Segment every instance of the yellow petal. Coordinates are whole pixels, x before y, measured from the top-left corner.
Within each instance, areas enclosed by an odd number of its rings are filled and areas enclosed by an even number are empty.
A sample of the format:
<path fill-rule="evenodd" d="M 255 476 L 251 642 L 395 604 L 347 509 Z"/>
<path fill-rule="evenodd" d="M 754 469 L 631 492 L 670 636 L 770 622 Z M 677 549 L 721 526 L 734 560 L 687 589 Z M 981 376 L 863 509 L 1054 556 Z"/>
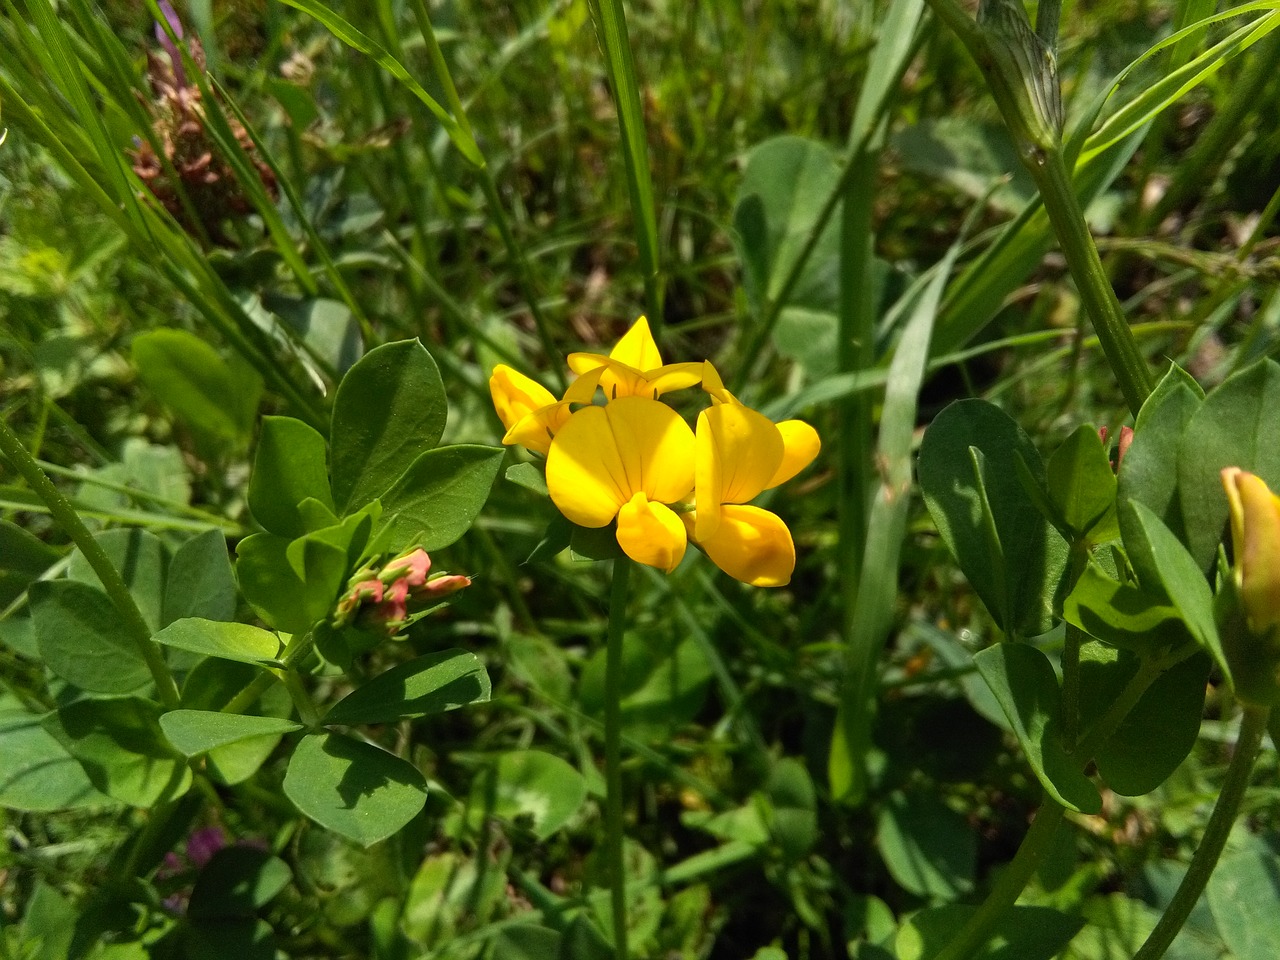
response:
<path fill-rule="evenodd" d="M 737 403 L 722 403 L 702 412 L 698 419 L 696 464 L 695 468 L 697 519 L 697 538 L 700 542 L 714 535 L 720 520 L 720 506 L 726 503 L 746 503 L 765 489 L 783 461 L 784 443 L 777 426 L 761 414 Z"/>
<path fill-rule="evenodd" d="M 687 540 L 685 528 L 678 516 L 667 506 L 649 501 L 643 492 L 638 492 L 618 513 L 617 539 L 624 552 L 635 561 L 670 572 L 678 566 L 686 550 Z"/>
<path fill-rule="evenodd" d="M 1261 478 L 1237 468 L 1227 468 L 1222 471 L 1222 481 L 1229 500 L 1235 569 L 1242 604 L 1251 630 L 1260 633 L 1280 623 L 1280 501 Z"/>
<path fill-rule="evenodd" d="M 773 513 L 753 506 L 725 504 L 722 509 L 720 521 L 713 536 L 697 541 L 715 565 L 736 579 L 754 586 L 771 587 L 789 583 L 795 564 L 795 551 L 790 531 L 782 520 Z"/>
<path fill-rule="evenodd" d="M 689 362 L 664 365 L 654 370 L 645 371 L 643 375 L 648 394 L 655 398 L 673 390 L 688 388 L 701 383 L 704 369 L 704 363 Z"/>
<path fill-rule="evenodd" d="M 505 428 L 509 429 L 530 413 L 538 409 L 556 403 L 556 398 L 544 387 L 505 364 L 499 364 L 494 368 L 489 382 L 491 395 L 497 413 Z"/>
<path fill-rule="evenodd" d="M 557 433 L 547 456 L 547 483 L 552 500 L 568 519 L 585 527 L 605 526 L 636 493 L 644 492 L 648 499 L 669 504 L 685 498 L 693 486 L 694 437 L 687 424 L 667 404 L 640 397 L 626 397 L 602 407 L 590 406 L 574 412 Z"/>
<path fill-rule="evenodd" d="M 651 391 L 647 390 L 643 372 L 611 358 L 595 354 L 575 353 L 568 356 L 567 361 L 571 369 L 583 373 L 592 370 L 599 370 L 599 383 L 605 394 L 607 401 L 627 396 L 646 395 L 652 397 Z"/>
<path fill-rule="evenodd" d="M 646 318 L 641 315 L 610 353 L 610 358 L 639 371 L 652 370 L 662 366 L 662 360 Z"/>
<path fill-rule="evenodd" d="M 552 437 L 569 418 L 572 412 L 571 404 L 590 404 L 602 371 L 595 369 L 576 379 L 568 387 L 562 400 L 541 407 L 524 416 L 515 424 L 509 428 L 502 441 L 506 445 L 522 445 L 528 449 L 547 455 Z"/>
<path fill-rule="evenodd" d="M 795 476 L 815 459 L 821 448 L 821 443 L 818 433 L 811 425 L 799 420 L 789 420 L 775 424 L 783 438 L 784 452 L 782 461 L 774 475 L 767 484 L 765 489 L 770 489 L 783 483 Z"/>
<path fill-rule="evenodd" d="M 703 388 L 712 398 L 714 403 L 738 403 L 736 397 L 725 388 L 722 378 L 710 361 L 704 361 L 702 381 Z"/>

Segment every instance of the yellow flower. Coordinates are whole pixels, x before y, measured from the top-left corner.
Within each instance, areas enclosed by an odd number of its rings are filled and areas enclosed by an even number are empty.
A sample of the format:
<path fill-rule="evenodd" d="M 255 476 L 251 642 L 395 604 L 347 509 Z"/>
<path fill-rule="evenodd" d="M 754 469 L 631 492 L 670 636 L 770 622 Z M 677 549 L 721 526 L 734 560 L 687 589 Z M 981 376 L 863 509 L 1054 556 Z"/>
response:
<path fill-rule="evenodd" d="M 623 551 L 634 560 L 669 572 L 677 567 L 687 548 L 685 526 L 670 505 L 684 500 L 694 488 L 694 435 L 685 421 L 667 404 L 642 396 L 622 396 L 604 406 L 589 406 L 575 412 L 558 429 L 547 457 L 546 480 L 552 501 L 570 521 L 584 527 L 601 528 L 617 518 L 616 538 Z"/>
<path fill-rule="evenodd" d="M 1249 629 L 1256 634 L 1263 634 L 1280 623 L 1280 500 L 1259 477 L 1234 466 L 1221 470 L 1221 478 L 1229 503 L 1234 561 L 1234 578 Z"/>
<path fill-rule="evenodd" d="M 630 396 L 643 396 L 655 399 L 667 392 L 696 385 L 701 381 L 704 365 L 700 363 L 680 363 L 664 365 L 646 319 L 642 315 L 607 356 L 582 352 L 570 354 L 567 359 L 570 369 L 581 375 L 597 369 L 601 370 L 599 383 L 609 400 Z"/>
<path fill-rule="evenodd" d="M 546 455 L 553 436 L 571 415 L 571 404 L 589 404 L 599 382 L 601 370 L 593 370 L 572 382 L 560 402 L 544 387 L 505 364 L 498 364 L 490 377 L 490 390 L 496 411 L 507 431 L 502 441 L 506 445 L 520 445 Z"/>
<path fill-rule="evenodd" d="M 799 420 L 777 424 L 729 396 L 728 400 L 717 402 L 699 415 L 696 434 L 695 515 L 683 517 L 691 535 L 717 566 L 737 579 L 755 586 L 781 586 L 789 582 L 795 563 L 794 545 L 787 525 L 773 513 L 747 504 L 752 498 L 794 476 L 815 458 L 821 446 L 816 430 Z"/>

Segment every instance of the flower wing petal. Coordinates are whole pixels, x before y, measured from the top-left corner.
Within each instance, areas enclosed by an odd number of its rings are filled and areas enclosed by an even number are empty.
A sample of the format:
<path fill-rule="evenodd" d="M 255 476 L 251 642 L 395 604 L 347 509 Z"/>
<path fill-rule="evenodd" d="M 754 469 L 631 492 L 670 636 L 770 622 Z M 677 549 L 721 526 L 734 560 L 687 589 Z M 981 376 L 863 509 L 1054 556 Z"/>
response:
<path fill-rule="evenodd" d="M 762 414 L 736 403 L 722 403 L 703 411 L 698 420 L 696 476 L 697 536 L 700 541 L 713 535 L 718 524 L 721 504 L 747 502 L 764 490 L 783 462 L 784 440 L 776 425 Z"/>
<path fill-rule="evenodd" d="M 783 438 L 784 450 L 782 461 L 775 473 L 766 485 L 765 489 L 770 489 L 783 483 L 795 476 L 815 459 L 821 448 L 821 443 L 818 433 L 811 425 L 799 420 L 788 420 L 775 424 Z"/>
<path fill-rule="evenodd" d="M 764 587 L 781 586 L 789 583 L 795 564 L 795 548 L 789 529 L 777 515 L 754 506 L 725 504 L 722 509 L 721 519 L 713 535 L 706 539 L 698 538 L 698 543 L 717 566 L 734 578 L 751 585 Z"/>
<path fill-rule="evenodd" d="M 624 552 L 635 561 L 670 572 L 678 566 L 686 550 L 687 538 L 685 528 L 679 517 L 668 507 L 661 503 L 649 501 L 643 492 L 638 492 L 618 513 L 617 539 Z"/>
<path fill-rule="evenodd" d="M 628 486 L 624 464 L 610 419 L 604 407 L 588 406 L 571 415 L 557 433 L 547 455 L 546 476 L 549 493 L 557 508 L 571 521 L 581 526 L 598 528 L 607 525 L 616 515 L 620 507 L 631 499 L 634 492 Z"/>

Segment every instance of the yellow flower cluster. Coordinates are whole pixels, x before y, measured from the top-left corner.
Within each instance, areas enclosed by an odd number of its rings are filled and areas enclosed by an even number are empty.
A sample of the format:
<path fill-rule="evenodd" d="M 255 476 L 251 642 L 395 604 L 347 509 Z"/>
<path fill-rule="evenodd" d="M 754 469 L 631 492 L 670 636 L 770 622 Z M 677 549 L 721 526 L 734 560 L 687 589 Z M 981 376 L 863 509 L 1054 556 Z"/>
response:
<path fill-rule="evenodd" d="M 796 561 L 790 530 L 776 514 L 748 504 L 759 494 L 792 478 L 819 453 L 820 439 L 812 426 L 797 420 L 776 423 L 740 403 L 726 388 L 711 362 L 664 364 L 645 318 L 641 316 L 609 354 L 571 353 L 567 364 L 578 376 L 559 400 L 535 382 L 504 365 L 495 367 L 489 384 L 495 407 L 507 431 L 502 443 L 522 445 L 546 456 L 546 483 L 553 502 L 570 521 L 583 527 L 602 528 L 617 520 L 617 541 L 628 557 L 669 572 L 679 564 L 691 539 L 717 566 L 738 580 L 761 587 L 788 584 Z M 701 385 L 712 404 L 698 415 L 696 433 L 677 412 L 660 398 L 667 392 Z M 599 389 L 606 396 L 603 406 L 593 403 Z"/>

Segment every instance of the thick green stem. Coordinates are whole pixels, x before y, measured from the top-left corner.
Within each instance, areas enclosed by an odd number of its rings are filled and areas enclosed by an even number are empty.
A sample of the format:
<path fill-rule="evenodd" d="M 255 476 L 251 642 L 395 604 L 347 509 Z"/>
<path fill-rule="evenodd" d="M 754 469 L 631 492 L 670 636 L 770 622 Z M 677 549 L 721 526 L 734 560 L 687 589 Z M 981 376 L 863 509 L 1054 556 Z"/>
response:
<path fill-rule="evenodd" d="M 627 927 L 621 771 L 621 749 L 622 651 L 626 621 L 628 584 L 632 562 L 623 556 L 614 561 L 611 587 L 606 662 L 605 699 L 606 829 L 606 844 L 611 882 L 611 902 L 612 922 L 617 960 L 627 960 Z"/>
<path fill-rule="evenodd" d="M 159 699 L 168 710 L 176 709 L 180 702 L 178 688 L 158 646 L 151 638 L 151 631 L 121 576 L 70 503 L 52 483 L 6 423 L 0 419 L 0 450 L 37 495 L 44 501 L 56 522 L 70 537 L 97 575 L 144 660 L 155 683 Z"/>
<path fill-rule="evenodd" d="M 961 930 L 932 960 L 968 960 L 990 937 L 995 924 L 1015 902 L 1047 852 L 1065 813 L 1065 807 L 1046 795 L 1044 801 L 1014 858 L 1002 872 L 985 900 Z"/>
<path fill-rule="evenodd" d="M 1254 762 L 1260 749 L 1270 714 L 1270 708 L 1245 707 L 1235 751 L 1219 796 L 1188 870 L 1160 920 L 1133 960 L 1159 960 L 1183 926 L 1202 893 L 1218 861 L 1247 790 Z"/>
<path fill-rule="evenodd" d="M 1153 388 L 1150 369 L 1138 348 L 1101 261 L 1078 200 L 1060 148 L 1055 148 L 1043 152 L 1027 163 L 1040 190 L 1044 206 L 1082 300 L 1091 319 L 1100 344 L 1130 409 L 1135 415 Z"/>

